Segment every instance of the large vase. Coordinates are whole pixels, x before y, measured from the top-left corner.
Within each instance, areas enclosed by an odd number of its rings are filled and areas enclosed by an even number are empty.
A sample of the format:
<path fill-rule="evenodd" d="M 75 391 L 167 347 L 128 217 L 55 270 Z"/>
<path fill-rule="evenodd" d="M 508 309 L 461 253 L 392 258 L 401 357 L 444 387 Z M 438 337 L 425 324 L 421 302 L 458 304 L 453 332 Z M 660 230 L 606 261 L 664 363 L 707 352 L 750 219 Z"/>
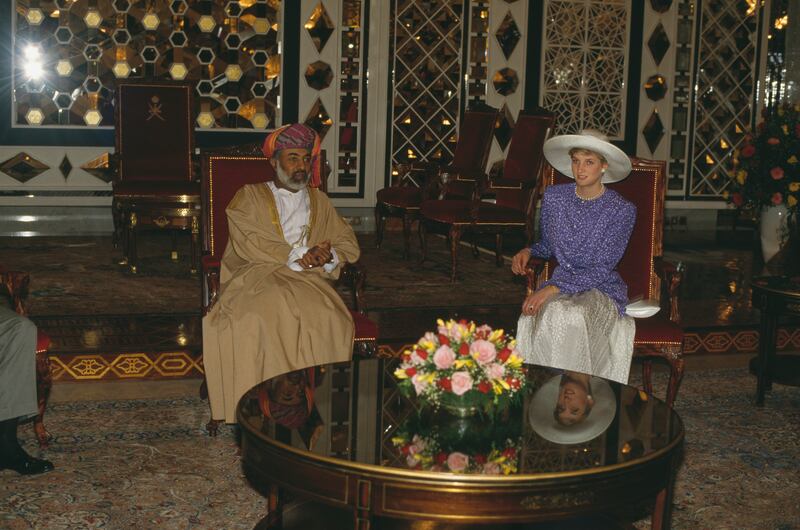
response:
<path fill-rule="evenodd" d="M 765 263 L 769 262 L 781 249 L 783 245 L 788 238 L 788 227 L 787 223 L 789 210 L 782 204 L 777 206 L 766 206 L 762 208 L 760 216 L 760 236 L 763 258 Z"/>
<path fill-rule="evenodd" d="M 466 418 L 475 415 L 479 410 L 478 406 L 473 403 L 468 404 L 463 396 L 458 396 L 449 393 L 443 395 L 440 402 L 442 408 L 451 414 L 459 418 Z"/>

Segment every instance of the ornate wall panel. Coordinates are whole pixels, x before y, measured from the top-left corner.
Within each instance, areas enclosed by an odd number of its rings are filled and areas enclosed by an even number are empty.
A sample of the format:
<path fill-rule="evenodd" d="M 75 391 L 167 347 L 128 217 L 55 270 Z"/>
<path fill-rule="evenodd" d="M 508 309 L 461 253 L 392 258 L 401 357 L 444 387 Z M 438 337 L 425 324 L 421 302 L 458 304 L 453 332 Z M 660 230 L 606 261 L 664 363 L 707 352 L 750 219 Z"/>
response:
<path fill-rule="evenodd" d="M 601 131 L 614 140 L 623 140 L 625 135 L 626 83 L 628 68 L 627 54 L 630 28 L 630 4 L 625 0 L 547 0 L 544 9 L 542 60 L 542 74 L 540 78 L 541 105 L 556 113 L 556 134 L 573 133 L 588 127 Z"/>
<path fill-rule="evenodd" d="M 722 194 L 730 181 L 727 176 L 734 150 L 742 143 L 747 130 L 754 125 L 757 112 L 757 46 L 759 35 L 760 3 L 754 0 L 738 2 L 719 0 L 708 0 L 700 3 L 700 24 L 696 42 L 698 47 L 694 83 L 695 89 L 693 118 L 690 127 L 694 135 L 691 145 L 688 173 L 688 197 L 717 198 Z"/>
<path fill-rule="evenodd" d="M 279 41 L 281 0 L 16 0 L 13 56 L 14 123 L 19 126 L 45 126 L 100 127 L 113 125 L 113 94 L 117 80 L 128 78 L 149 78 L 192 81 L 196 86 L 197 124 L 199 128 L 260 130 L 273 127 L 281 120 L 278 114 L 281 62 Z"/>
<path fill-rule="evenodd" d="M 525 93 L 526 37 L 528 25 L 528 2 L 507 1 L 492 3 L 489 12 L 488 61 L 487 103 L 501 111 L 495 132 L 495 137 L 489 158 L 489 171 L 496 172 L 501 170 L 517 117 L 524 106 Z"/>
<path fill-rule="evenodd" d="M 393 59 L 393 79 L 391 93 L 391 120 L 390 125 L 391 165 L 402 164 L 420 160 L 433 160 L 445 163 L 451 160 L 457 133 L 456 125 L 460 114 L 462 86 L 462 40 L 464 33 L 462 14 L 464 3 L 460 0 L 395 0 L 390 14 L 391 28 L 389 57 Z"/>
<path fill-rule="evenodd" d="M 301 37 L 300 96 L 299 100 L 300 118 L 320 133 L 332 172 L 327 185 L 332 196 L 363 193 L 359 176 L 363 174 L 361 152 L 362 136 L 365 56 L 364 30 L 366 2 L 359 0 L 303 0 L 301 14 L 304 25 Z"/>

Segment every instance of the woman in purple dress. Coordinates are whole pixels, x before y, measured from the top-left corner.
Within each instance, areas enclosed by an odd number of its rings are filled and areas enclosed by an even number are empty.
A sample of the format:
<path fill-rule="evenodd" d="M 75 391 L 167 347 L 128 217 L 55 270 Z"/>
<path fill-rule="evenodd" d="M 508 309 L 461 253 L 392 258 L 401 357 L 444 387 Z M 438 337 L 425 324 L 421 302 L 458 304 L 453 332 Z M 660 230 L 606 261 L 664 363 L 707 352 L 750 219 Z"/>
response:
<path fill-rule="evenodd" d="M 584 131 L 580 134 L 554 137 L 544 144 L 544 154 L 549 163 L 561 173 L 575 179 L 575 183 L 549 186 L 542 199 L 539 241 L 529 248 L 522 249 L 512 260 L 512 272 L 522 275 L 531 256 L 559 261 L 550 279 L 524 300 L 517 330 L 518 348 L 527 362 L 594 375 L 627 383 L 632 353 L 635 326 L 632 318 L 624 313 L 628 302 L 626 285 L 615 268 L 624 253 L 633 228 L 636 214 L 635 206 L 604 184 L 625 179 L 632 169 L 629 157 L 595 131 Z"/>

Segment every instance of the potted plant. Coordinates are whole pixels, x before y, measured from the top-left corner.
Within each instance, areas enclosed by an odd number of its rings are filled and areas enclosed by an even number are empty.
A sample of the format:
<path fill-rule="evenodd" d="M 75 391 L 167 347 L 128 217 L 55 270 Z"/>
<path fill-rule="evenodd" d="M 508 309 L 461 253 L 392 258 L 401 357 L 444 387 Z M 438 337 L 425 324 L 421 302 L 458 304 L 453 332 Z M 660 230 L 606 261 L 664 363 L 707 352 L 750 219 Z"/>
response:
<path fill-rule="evenodd" d="M 733 168 L 730 174 L 732 182 L 724 197 L 737 208 L 751 208 L 760 213 L 760 227 L 762 247 L 765 263 L 774 256 L 788 239 L 788 220 L 796 215 L 798 203 L 800 196 L 800 104 L 783 103 L 763 111 L 763 121 L 759 123 L 754 134 L 747 135 L 742 145 L 733 152 Z"/>

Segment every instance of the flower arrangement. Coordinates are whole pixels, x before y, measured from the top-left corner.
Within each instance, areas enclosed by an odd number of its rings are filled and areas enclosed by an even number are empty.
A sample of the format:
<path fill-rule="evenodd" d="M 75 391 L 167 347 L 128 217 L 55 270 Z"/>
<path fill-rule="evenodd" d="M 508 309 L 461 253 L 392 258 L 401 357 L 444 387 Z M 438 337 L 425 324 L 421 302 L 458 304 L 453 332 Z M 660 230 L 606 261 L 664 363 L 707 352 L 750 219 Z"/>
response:
<path fill-rule="evenodd" d="M 477 452 L 473 453 L 451 450 L 444 446 L 437 436 L 425 436 L 417 434 L 411 435 L 402 433 L 392 438 L 392 442 L 404 457 L 409 468 L 432 471 L 474 474 L 508 475 L 517 472 L 519 456 L 518 444 L 509 438 L 499 444 L 492 444 L 486 453 Z"/>
<path fill-rule="evenodd" d="M 732 181 L 729 190 L 725 192 L 725 198 L 739 208 L 758 208 L 765 206 L 785 204 L 794 213 L 800 197 L 800 105 L 784 103 L 763 111 L 763 120 L 757 127 L 755 135 L 747 135 L 741 147 L 733 152 L 733 168 L 730 174 Z"/>
<path fill-rule="evenodd" d="M 515 349 L 516 342 L 501 329 L 495 330 L 486 325 L 478 326 L 473 322 L 438 319 L 437 333 L 427 332 L 414 347 L 402 353 L 401 363 L 394 373 L 399 382 L 400 389 L 410 396 L 416 395 L 422 403 L 431 405 L 435 409 L 442 405 L 446 408 L 476 411 L 481 410 L 491 414 L 519 401 L 527 385 L 526 374 L 521 357 Z"/>

